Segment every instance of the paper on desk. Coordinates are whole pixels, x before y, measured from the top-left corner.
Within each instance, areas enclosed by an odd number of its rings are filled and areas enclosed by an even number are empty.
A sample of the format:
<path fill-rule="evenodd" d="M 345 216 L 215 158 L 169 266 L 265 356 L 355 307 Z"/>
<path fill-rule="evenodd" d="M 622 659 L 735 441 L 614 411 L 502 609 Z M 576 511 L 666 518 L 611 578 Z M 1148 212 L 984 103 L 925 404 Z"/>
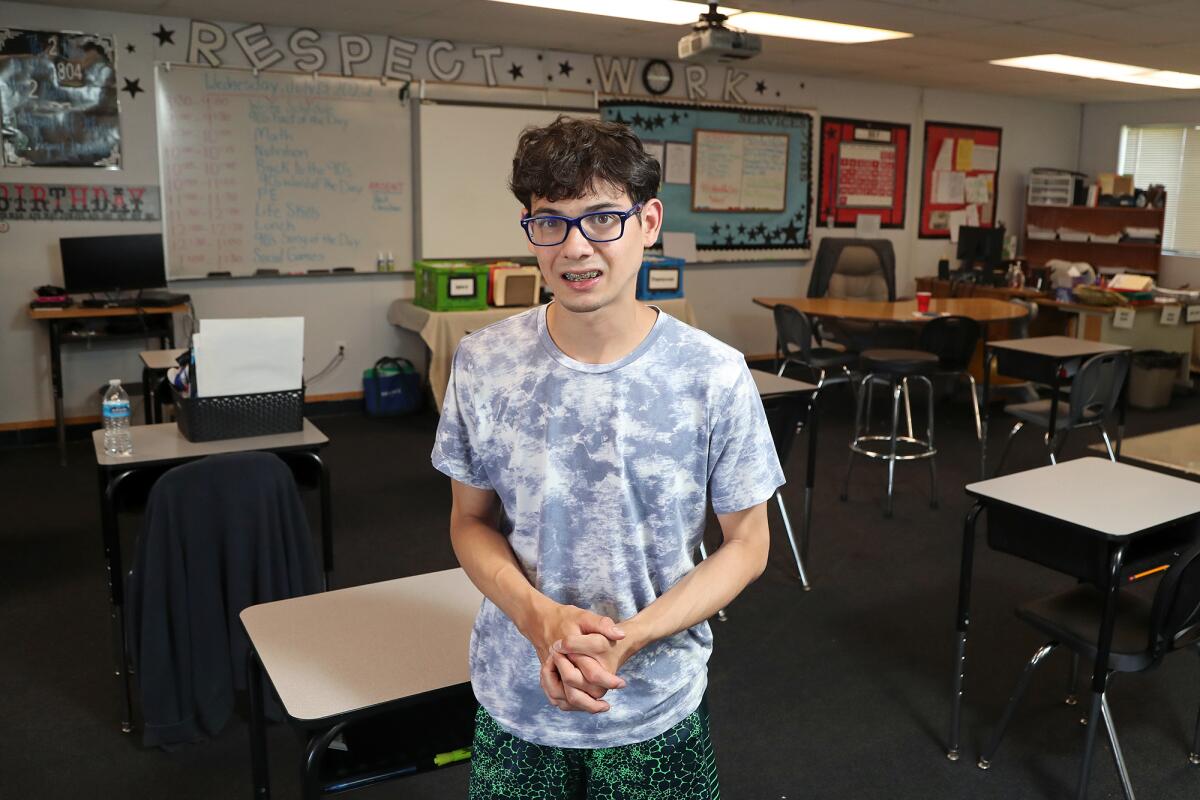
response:
<path fill-rule="evenodd" d="M 950 171 L 934 171 L 934 185 L 932 202 L 936 204 L 958 204 L 964 202 L 965 190 L 965 173 Z"/>
<path fill-rule="evenodd" d="M 193 336 L 193 351 L 196 367 L 198 396 L 220 396 L 294 390 L 302 386 L 304 317 L 281 317 L 275 318 L 201 320 L 199 332 Z"/>

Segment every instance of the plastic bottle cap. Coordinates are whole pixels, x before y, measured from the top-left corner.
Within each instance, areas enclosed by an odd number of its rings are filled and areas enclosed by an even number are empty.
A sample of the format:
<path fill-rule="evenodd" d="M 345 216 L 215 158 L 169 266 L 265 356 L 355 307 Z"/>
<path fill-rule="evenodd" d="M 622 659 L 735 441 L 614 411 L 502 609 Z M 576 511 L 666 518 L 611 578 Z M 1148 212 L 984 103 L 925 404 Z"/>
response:
<path fill-rule="evenodd" d="M 111 386 L 116 385 L 120 385 L 122 380 L 118 379 L 110 379 L 109 381 L 109 385 Z"/>

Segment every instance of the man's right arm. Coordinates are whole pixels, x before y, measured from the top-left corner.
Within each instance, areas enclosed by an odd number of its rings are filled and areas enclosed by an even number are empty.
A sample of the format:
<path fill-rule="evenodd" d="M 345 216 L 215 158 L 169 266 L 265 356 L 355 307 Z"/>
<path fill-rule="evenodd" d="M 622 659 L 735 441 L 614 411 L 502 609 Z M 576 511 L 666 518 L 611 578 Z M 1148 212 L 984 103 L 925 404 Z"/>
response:
<path fill-rule="evenodd" d="M 547 665 L 553 643 L 568 636 L 583 633 L 600 633 L 615 641 L 624 636 L 612 620 L 582 609 L 557 603 L 540 592 L 529 582 L 507 540 L 496 527 L 499 511 L 498 497 L 494 491 L 473 487 L 452 479 L 451 543 L 459 563 L 477 588 L 508 617 L 534 646 L 540 663 Z M 563 696 L 570 708 L 597 712 L 607 710 L 608 704 L 595 698 L 611 688 L 621 688 L 625 681 L 601 668 L 593 660 L 594 668 L 585 676 L 594 687 L 563 685 L 555 670 L 543 668 L 541 678 L 548 696 Z M 558 683 L 548 687 L 547 680 Z"/>

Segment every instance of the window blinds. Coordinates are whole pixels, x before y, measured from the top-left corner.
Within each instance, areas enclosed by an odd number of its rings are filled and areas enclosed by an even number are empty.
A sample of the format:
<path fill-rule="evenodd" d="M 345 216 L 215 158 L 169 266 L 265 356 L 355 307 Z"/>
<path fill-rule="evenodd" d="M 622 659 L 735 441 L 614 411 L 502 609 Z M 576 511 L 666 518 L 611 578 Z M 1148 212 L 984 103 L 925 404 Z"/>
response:
<path fill-rule="evenodd" d="M 1200 127 L 1191 125 L 1150 126 L 1124 127 L 1120 157 L 1120 174 L 1133 174 L 1136 187 L 1145 187 L 1155 183 L 1163 184 L 1168 192 L 1163 235 L 1163 250 L 1186 255 L 1200 256 Z"/>

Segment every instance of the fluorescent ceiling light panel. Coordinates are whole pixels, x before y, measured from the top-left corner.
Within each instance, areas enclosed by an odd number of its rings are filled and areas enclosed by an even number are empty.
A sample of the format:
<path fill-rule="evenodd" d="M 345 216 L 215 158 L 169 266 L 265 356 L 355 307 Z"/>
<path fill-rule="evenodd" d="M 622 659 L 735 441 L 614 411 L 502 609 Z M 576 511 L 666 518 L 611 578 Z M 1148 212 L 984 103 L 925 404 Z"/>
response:
<path fill-rule="evenodd" d="M 913 37 L 910 33 L 811 19 L 760 12 L 747 12 L 730 16 L 728 25 L 756 34 L 762 35 L 843 44 L 853 44 Z"/>
<path fill-rule="evenodd" d="M 496 1 L 548 10 L 569 11 L 675 25 L 684 25 L 697 22 L 701 14 L 708 12 L 707 4 L 670 0 L 496 0 Z M 720 12 L 727 15 L 738 13 L 737 9 L 718 7 Z"/>
<path fill-rule="evenodd" d="M 1037 70 L 1081 77 L 1177 89 L 1200 89 L 1200 75 L 1170 71 L 1083 58 L 1060 54 L 1042 54 L 1031 56 L 994 60 L 990 64 Z"/>

